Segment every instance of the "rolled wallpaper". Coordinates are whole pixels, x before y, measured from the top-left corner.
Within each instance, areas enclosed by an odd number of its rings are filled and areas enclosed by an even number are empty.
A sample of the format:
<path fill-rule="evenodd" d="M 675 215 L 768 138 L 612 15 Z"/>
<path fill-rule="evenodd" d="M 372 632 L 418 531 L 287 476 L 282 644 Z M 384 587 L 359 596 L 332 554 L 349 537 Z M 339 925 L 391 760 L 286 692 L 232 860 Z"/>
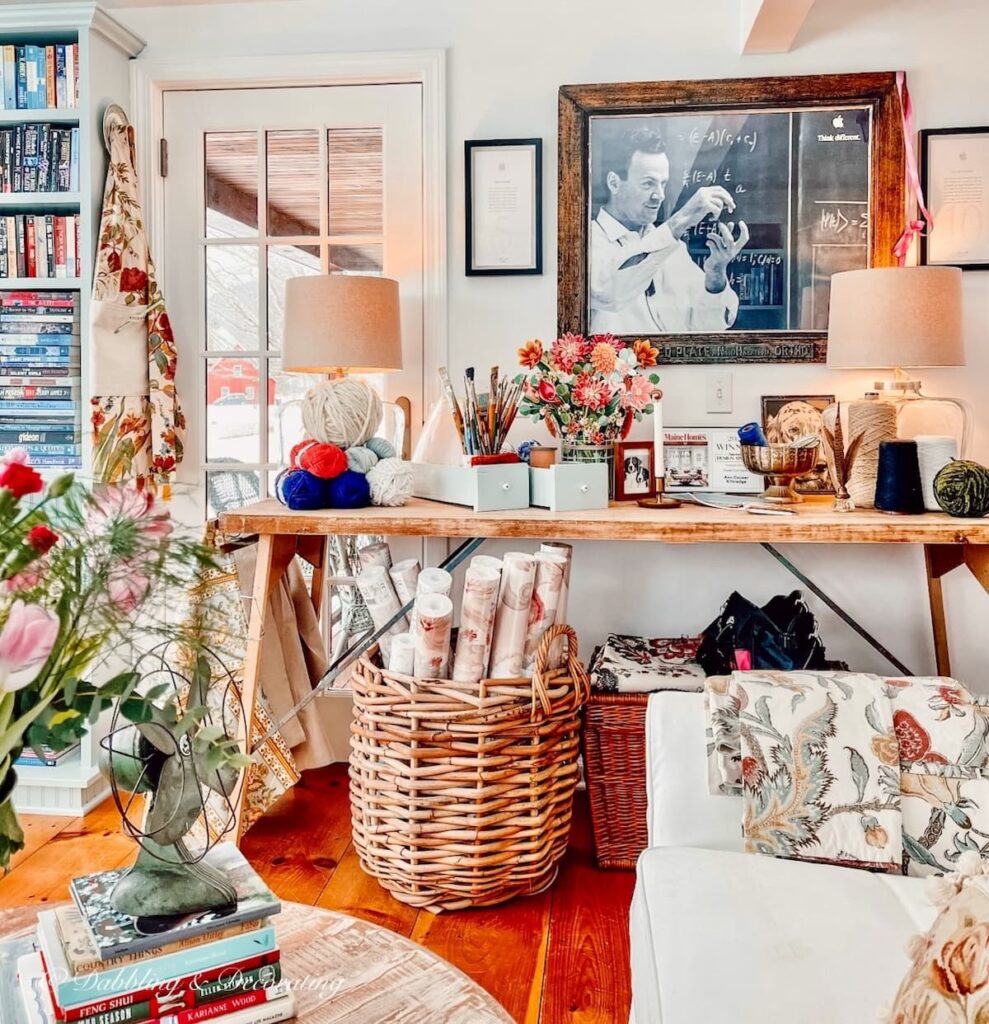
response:
<path fill-rule="evenodd" d="M 531 604 L 525 641 L 522 669 L 523 676 L 532 674 L 537 649 L 543 636 L 556 621 L 557 611 L 565 589 L 566 571 L 569 563 L 566 555 L 558 550 L 550 551 L 542 550 L 534 555 L 536 565 Z"/>
<path fill-rule="evenodd" d="M 414 639 L 414 675 L 421 679 L 439 679 L 448 678 L 450 642 L 453 618 L 453 604 L 449 597 L 439 593 L 426 592 L 417 598 L 417 629 Z"/>
<path fill-rule="evenodd" d="M 448 597 L 451 593 L 453 578 L 449 572 L 440 568 L 427 567 L 420 572 L 417 578 L 416 589 L 416 606 L 413 610 L 411 618 L 410 632 L 415 635 L 417 628 L 419 602 L 422 596 L 429 593 L 436 593 Z"/>
<path fill-rule="evenodd" d="M 572 545 L 566 543 L 553 541 L 543 543 L 540 548 L 541 552 L 553 553 L 564 556 L 566 563 L 563 587 L 557 608 L 555 623 L 560 624 L 565 624 L 567 620 L 568 604 L 571 576 L 573 549 Z"/>
<path fill-rule="evenodd" d="M 388 570 L 392 564 L 390 548 L 387 542 L 382 541 L 369 544 L 359 549 L 358 554 L 362 568 L 366 569 L 373 566 L 381 566 Z"/>
<path fill-rule="evenodd" d="M 499 560 L 497 569 L 474 559 L 466 571 L 461 609 L 460 625 L 453 668 L 453 679 L 458 682 L 477 682 L 484 678 L 487 668 L 494 628 L 501 576 Z"/>
<path fill-rule="evenodd" d="M 382 628 L 401 608 L 390 578 L 385 568 L 380 565 L 372 565 L 356 576 L 356 583 L 370 614 L 376 630 Z M 408 623 L 402 615 L 380 642 L 386 665 L 390 655 L 391 637 L 408 631 Z"/>
<path fill-rule="evenodd" d="M 532 596 L 536 564 L 534 557 L 526 553 L 510 552 L 504 556 L 503 567 L 490 660 L 489 677 L 494 678 L 515 678 L 521 676 L 526 633 Z"/>
<path fill-rule="evenodd" d="M 415 598 L 417 580 L 420 573 L 420 565 L 417 559 L 409 558 L 392 565 L 388 571 L 400 602 L 403 607 Z"/>
<path fill-rule="evenodd" d="M 410 676 L 414 675 L 414 661 L 415 643 L 411 633 L 402 633 L 391 638 L 391 649 L 387 667 L 390 671 Z"/>

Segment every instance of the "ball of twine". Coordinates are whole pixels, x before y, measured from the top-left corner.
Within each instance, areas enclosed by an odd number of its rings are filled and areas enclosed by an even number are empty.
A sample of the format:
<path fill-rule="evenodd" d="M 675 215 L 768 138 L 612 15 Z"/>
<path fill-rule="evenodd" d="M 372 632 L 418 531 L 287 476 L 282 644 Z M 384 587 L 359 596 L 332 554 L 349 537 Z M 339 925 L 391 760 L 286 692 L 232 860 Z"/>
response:
<path fill-rule="evenodd" d="M 874 507 L 879 460 L 880 442 L 897 439 L 897 407 L 893 403 L 875 399 L 851 402 L 848 407 L 848 428 L 845 438 L 846 449 L 854 438 L 861 436 L 853 461 L 846 487 L 854 503 L 860 507 Z"/>
<path fill-rule="evenodd" d="M 387 440 L 378 436 L 369 438 L 365 443 L 365 447 L 369 449 L 380 459 L 387 459 L 395 457 L 397 453 L 395 447 Z"/>
<path fill-rule="evenodd" d="M 329 381 L 311 389 L 307 394 L 302 407 L 303 424 L 307 435 L 321 442 L 335 445 L 344 449 L 363 444 L 372 436 L 382 418 L 382 402 L 377 393 L 364 381 L 349 377 Z"/>
<path fill-rule="evenodd" d="M 367 474 L 379 462 L 379 457 L 372 451 L 368 447 L 357 445 L 347 449 L 346 453 L 347 465 L 350 470 L 363 474 Z"/>
<path fill-rule="evenodd" d="M 413 474 L 411 464 L 397 458 L 384 458 L 366 475 L 370 487 L 372 504 L 379 506 L 401 506 L 407 502 L 413 491 Z"/>

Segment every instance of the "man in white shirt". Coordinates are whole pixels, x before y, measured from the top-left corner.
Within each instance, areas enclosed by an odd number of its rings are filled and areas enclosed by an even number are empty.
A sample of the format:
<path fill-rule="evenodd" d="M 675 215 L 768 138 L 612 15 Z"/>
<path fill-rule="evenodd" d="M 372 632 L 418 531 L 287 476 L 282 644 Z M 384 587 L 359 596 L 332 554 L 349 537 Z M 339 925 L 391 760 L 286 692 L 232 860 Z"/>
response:
<path fill-rule="evenodd" d="M 732 196 L 720 185 L 699 188 L 664 224 L 655 224 L 670 176 L 670 163 L 661 137 L 649 129 L 638 129 L 605 148 L 607 198 L 590 227 L 590 333 L 637 334 L 656 334 L 725 331 L 735 322 L 739 299 L 728 283 L 727 266 L 750 239 L 746 224 L 739 220 L 736 238 L 733 223 L 718 222 L 723 211 L 736 209 Z M 717 223 L 707 236 L 709 254 L 701 268 L 691 258 L 681 236 L 709 216 Z"/>

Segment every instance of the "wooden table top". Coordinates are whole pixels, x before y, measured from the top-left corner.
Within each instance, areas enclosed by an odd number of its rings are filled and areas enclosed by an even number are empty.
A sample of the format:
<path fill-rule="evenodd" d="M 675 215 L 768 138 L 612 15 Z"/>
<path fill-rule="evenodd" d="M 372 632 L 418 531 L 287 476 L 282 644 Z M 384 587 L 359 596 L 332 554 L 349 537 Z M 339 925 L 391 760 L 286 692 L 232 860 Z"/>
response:
<path fill-rule="evenodd" d="M 399 508 L 372 507 L 352 510 L 291 511 L 273 498 L 222 513 L 220 525 L 227 534 L 343 535 L 363 534 L 534 539 L 653 541 L 672 543 L 832 543 L 989 544 L 989 519 L 952 518 L 942 513 L 904 516 L 863 509 L 848 513 L 834 513 L 829 499 L 812 499 L 795 506 L 797 515 L 755 515 L 742 510 L 715 509 L 684 503 L 680 508 L 660 511 L 641 508 L 634 503 L 614 503 L 607 509 L 556 513 L 537 508 L 503 512 L 476 513 L 467 507 L 416 498 Z"/>
<path fill-rule="evenodd" d="M 512 1018 L 490 995 L 458 969 L 403 936 L 349 915 L 287 902 L 274 920 L 282 956 L 283 978 L 293 984 L 299 1024 L 467 1024 L 512 1024 Z M 0 935 L 9 939 L 33 929 L 38 907 L 24 907 L 0 912 Z M 9 977 L 9 965 L 3 965 L 3 980 Z"/>

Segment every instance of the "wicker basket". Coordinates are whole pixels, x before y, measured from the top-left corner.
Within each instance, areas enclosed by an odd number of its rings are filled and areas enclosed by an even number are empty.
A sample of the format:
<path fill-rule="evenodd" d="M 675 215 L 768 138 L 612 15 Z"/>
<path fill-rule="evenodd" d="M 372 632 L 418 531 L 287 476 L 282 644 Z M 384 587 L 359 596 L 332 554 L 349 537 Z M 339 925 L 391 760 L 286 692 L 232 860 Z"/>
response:
<path fill-rule="evenodd" d="M 360 659 L 353 675 L 354 717 L 351 728 L 350 789 L 354 842 L 362 867 L 399 901 L 434 912 L 499 903 L 518 895 L 535 894 L 552 884 L 568 844 L 574 791 L 578 780 L 580 709 L 589 694 L 588 676 L 579 659 L 575 632 L 568 626 L 554 626 L 540 642 L 532 679 L 497 679 L 468 684 L 444 680 L 420 680 L 381 669 L 375 647 Z M 546 669 L 553 641 L 566 648 L 563 668 Z"/>
<path fill-rule="evenodd" d="M 645 728 L 648 693 L 620 694 L 592 693 L 584 709 L 584 760 L 597 864 L 603 868 L 634 869 L 638 856 L 647 846 L 647 808 Z"/>

